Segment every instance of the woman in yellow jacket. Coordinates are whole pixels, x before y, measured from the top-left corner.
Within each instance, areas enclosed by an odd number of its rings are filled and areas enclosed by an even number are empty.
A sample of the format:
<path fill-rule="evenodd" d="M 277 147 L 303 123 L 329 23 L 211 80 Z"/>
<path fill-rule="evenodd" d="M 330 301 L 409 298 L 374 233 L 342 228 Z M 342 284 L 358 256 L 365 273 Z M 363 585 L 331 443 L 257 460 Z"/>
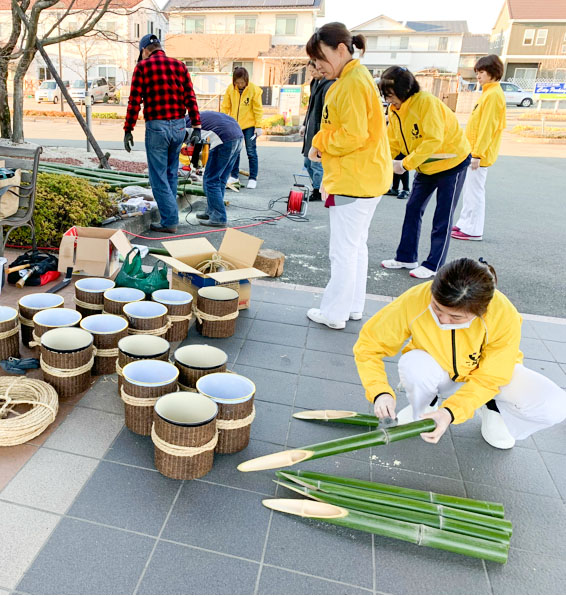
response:
<path fill-rule="evenodd" d="M 221 112 L 231 116 L 236 120 L 242 129 L 249 163 L 249 177 L 247 188 L 253 189 L 257 187 L 258 165 L 258 158 L 256 144 L 256 137 L 262 134 L 261 123 L 263 118 L 262 99 L 262 92 L 261 88 L 250 82 L 248 71 L 242 67 L 236 67 L 233 73 L 233 82 L 226 90 L 221 106 Z M 227 183 L 239 182 L 239 170 L 240 160 L 239 155 Z"/>
<path fill-rule="evenodd" d="M 319 132 L 313 137 L 311 149 L 308 156 L 311 161 L 322 161 L 324 171 L 321 194 L 329 211 L 331 276 L 323 295 L 319 309 L 310 309 L 307 314 L 309 319 L 335 329 L 343 329 L 349 319 L 358 320 L 362 318 L 365 302 L 368 261 L 367 236 L 373 215 L 383 193 L 389 189 L 392 178 L 392 169 L 387 138 L 385 119 L 375 84 L 367 68 L 353 58 L 354 48 L 365 50 L 365 38 L 361 35 L 353 36 L 342 23 L 327 23 L 308 40 L 306 51 L 321 74 L 328 80 L 338 79 L 326 93 Z"/>
<path fill-rule="evenodd" d="M 490 55 L 478 60 L 474 68 L 478 82 L 482 87 L 482 94 L 469 119 L 466 128 L 466 136 L 471 146 L 472 158 L 462 192 L 463 204 L 459 219 L 452 229 L 451 237 L 459 240 L 482 241 L 485 218 L 485 186 L 488 169 L 497 159 L 503 131 L 506 125 L 506 100 L 499 81 L 503 75 L 504 67 L 498 56 Z"/>
<path fill-rule="evenodd" d="M 379 84 L 382 95 L 390 103 L 388 132 L 394 173 L 401 175 L 407 170 L 417 170 L 406 207 L 401 238 L 395 258 L 382 261 L 382 267 L 389 269 L 411 269 L 410 275 L 422 279 L 432 277 L 445 261 L 448 252 L 453 216 L 465 179 L 468 166 L 471 160 L 469 144 L 455 115 L 441 100 L 427 92 L 422 91 L 413 74 L 404 67 L 394 66 L 384 71 Z M 418 248 L 422 218 L 427 205 L 436 190 L 436 204 L 431 235 L 431 245 L 428 257 L 418 266 Z M 436 159 L 436 154 L 445 154 L 453 156 L 446 159 Z M 401 153 L 406 156 L 401 160 L 394 159 Z"/>
<path fill-rule="evenodd" d="M 511 302 L 497 289 L 495 271 L 486 262 L 463 258 L 450 262 L 441 268 L 433 281 L 420 284 L 406 292 L 382 309 L 364 325 L 354 349 L 355 362 L 368 400 L 374 403 L 375 416 L 395 418 L 396 404 L 394 391 L 387 381 L 383 358 L 394 356 L 408 340 L 398 364 L 399 376 L 410 404 L 396 415 L 399 423 L 407 423 L 420 418 L 430 418 L 436 421 L 436 430 L 422 435 L 423 440 L 436 443 L 451 424 L 460 424 L 472 418 L 476 410 L 480 409 L 482 437 L 493 447 L 504 449 L 512 448 L 516 440 L 525 439 L 533 433 L 563 421 L 566 417 L 566 392 L 544 376 L 523 366 L 520 348 L 522 318 Z"/>

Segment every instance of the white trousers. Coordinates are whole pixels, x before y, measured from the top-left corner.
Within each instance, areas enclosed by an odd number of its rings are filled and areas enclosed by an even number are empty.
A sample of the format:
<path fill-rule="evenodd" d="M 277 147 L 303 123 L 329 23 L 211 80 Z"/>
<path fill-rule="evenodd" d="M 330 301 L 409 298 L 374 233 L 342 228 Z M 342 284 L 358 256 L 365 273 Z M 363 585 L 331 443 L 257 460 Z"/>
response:
<path fill-rule="evenodd" d="M 512 436 L 518 440 L 525 439 L 533 433 L 561 422 L 566 418 L 566 392 L 546 377 L 517 363 L 510 383 L 500 388 L 500 392 L 494 399 L 506 425 Z M 440 402 L 455 393 L 464 383 L 455 383 L 430 354 L 422 350 L 413 350 L 401 356 L 398 366 L 400 379 L 410 403 L 413 407 L 414 418 L 419 419 L 424 410 L 438 394 Z"/>
<path fill-rule="evenodd" d="M 321 302 L 320 309 L 323 315 L 330 321 L 337 322 L 348 321 L 350 312 L 363 312 L 366 294 L 368 260 L 367 237 L 372 218 L 381 197 L 359 199 L 349 204 L 329 208 L 330 232 L 329 255 L 331 267 L 331 277 L 325 289 Z"/>
<path fill-rule="evenodd" d="M 485 217 L 485 187 L 488 167 L 480 167 L 473 171 L 469 165 L 467 172 L 462 192 L 462 209 L 458 220 L 455 225 L 464 233 L 473 236 L 483 236 Z"/>

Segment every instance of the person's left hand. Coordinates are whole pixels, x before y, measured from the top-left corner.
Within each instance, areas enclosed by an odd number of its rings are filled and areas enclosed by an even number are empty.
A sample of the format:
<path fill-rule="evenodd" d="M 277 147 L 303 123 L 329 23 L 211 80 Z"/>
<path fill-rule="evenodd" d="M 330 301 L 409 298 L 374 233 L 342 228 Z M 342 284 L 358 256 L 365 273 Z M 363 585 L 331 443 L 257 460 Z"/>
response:
<path fill-rule="evenodd" d="M 472 170 L 477 170 L 480 166 L 480 158 L 473 158 L 471 159 L 471 163 L 470 165 Z"/>
<path fill-rule="evenodd" d="M 452 421 L 452 417 L 449 411 L 445 408 L 440 407 L 437 411 L 420 416 L 423 419 L 433 419 L 436 423 L 436 427 L 433 431 L 425 433 L 421 433 L 421 437 L 424 441 L 435 444 L 439 441 L 450 425 Z"/>
<path fill-rule="evenodd" d="M 201 138 L 201 128 L 193 128 L 191 135 L 189 139 L 189 144 L 194 145 L 199 142 L 200 142 Z"/>
<path fill-rule="evenodd" d="M 316 162 L 320 162 L 322 161 L 322 157 L 320 151 L 314 147 L 312 147 L 309 151 L 308 157 L 310 161 Z"/>
<path fill-rule="evenodd" d="M 255 135 L 258 137 L 262 135 L 263 133 L 263 131 L 261 127 L 256 127 L 255 130 Z"/>
<path fill-rule="evenodd" d="M 394 174 L 401 175 L 407 170 L 403 167 L 403 160 L 393 160 L 393 170 Z"/>
<path fill-rule="evenodd" d="M 124 147 L 127 152 L 131 152 L 131 150 L 134 144 L 133 136 L 132 132 L 125 132 L 124 137 Z"/>

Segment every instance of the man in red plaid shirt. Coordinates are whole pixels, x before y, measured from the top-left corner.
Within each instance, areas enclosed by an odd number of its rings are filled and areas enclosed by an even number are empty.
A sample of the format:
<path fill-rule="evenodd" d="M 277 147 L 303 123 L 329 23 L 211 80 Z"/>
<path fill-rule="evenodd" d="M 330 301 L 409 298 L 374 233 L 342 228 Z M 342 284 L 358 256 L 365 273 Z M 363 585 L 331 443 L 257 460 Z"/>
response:
<path fill-rule="evenodd" d="M 191 145 L 201 139 L 201 124 L 199 112 L 190 76 L 185 65 L 180 61 L 166 56 L 157 37 L 149 33 L 141 39 L 139 45 L 140 55 L 132 77 L 131 87 L 124 129 L 124 144 L 126 151 L 130 152 L 134 143 L 132 134 L 142 102 L 144 106 L 145 132 L 145 142 L 151 188 L 160 212 L 161 220 L 160 225 L 152 224 L 151 230 L 163 233 L 176 233 L 178 224 L 177 191 L 179 159 L 179 153 L 185 137 L 185 115 L 187 111 L 194 128 L 190 139 Z"/>

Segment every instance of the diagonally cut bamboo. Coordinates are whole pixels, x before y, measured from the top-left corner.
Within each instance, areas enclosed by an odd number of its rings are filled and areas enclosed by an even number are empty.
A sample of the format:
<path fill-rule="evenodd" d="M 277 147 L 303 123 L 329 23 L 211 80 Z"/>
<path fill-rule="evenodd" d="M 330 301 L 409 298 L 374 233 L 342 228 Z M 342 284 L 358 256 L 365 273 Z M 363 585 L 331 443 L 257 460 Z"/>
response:
<path fill-rule="evenodd" d="M 246 461 L 238 466 L 238 470 L 245 472 L 264 470 L 290 466 L 308 460 L 321 458 L 350 451 L 381 445 L 417 436 L 422 433 L 432 431 L 437 426 L 432 419 L 426 419 L 403 425 L 341 438 L 300 448 L 284 451 Z"/>
<path fill-rule="evenodd" d="M 461 535 L 424 525 L 386 518 L 382 516 L 371 514 L 329 504 L 297 499 L 264 499 L 263 505 L 273 510 L 315 520 L 322 521 L 349 528 L 368 532 L 413 543 L 418 545 L 431 547 L 476 558 L 488 560 L 500 563 L 506 563 L 508 554 L 508 545 L 479 538 Z"/>
<path fill-rule="evenodd" d="M 298 493 L 316 500 L 355 510 L 413 523 L 418 523 L 459 534 L 476 537 L 505 544 L 509 544 L 510 537 L 508 533 L 500 530 L 455 520 L 445 516 L 441 513 L 432 514 L 374 502 L 360 500 L 339 495 L 315 490 L 304 486 L 300 486 L 286 482 L 275 482 L 278 484 Z"/>
<path fill-rule="evenodd" d="M 334 410 L 310 410 L 299 412 L 293 414 L 293 418 L 304 420 L 310 420 L 348 424 L 363 426 L 371 426 L 378 427 L 380 419 L 372 415 L 360 413 L 352 411 Z"/>

